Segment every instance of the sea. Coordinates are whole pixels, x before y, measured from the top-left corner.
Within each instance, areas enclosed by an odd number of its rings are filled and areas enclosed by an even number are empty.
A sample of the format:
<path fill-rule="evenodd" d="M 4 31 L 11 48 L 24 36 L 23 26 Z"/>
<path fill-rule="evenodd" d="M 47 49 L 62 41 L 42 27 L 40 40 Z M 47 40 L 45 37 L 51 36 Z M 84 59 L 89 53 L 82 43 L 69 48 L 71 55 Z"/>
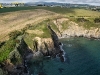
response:
<path fill-rule="evenodd" d="M 65 52 L 65 62 L 61 62 L 59 58 L 59 57 L 54 58 L 46 57 L 43 59 L 39 61 L 33 62 L 35 60 L 31 60 L 31 61 L 28 66 L 29 66 L 29 69 L 30 75 L 100 75 L 100 39 L 91 39 L 80 37 L 72 37 L 68 38 L 63 38 L 59 40 L 63 43 L 63 49 Z"/>

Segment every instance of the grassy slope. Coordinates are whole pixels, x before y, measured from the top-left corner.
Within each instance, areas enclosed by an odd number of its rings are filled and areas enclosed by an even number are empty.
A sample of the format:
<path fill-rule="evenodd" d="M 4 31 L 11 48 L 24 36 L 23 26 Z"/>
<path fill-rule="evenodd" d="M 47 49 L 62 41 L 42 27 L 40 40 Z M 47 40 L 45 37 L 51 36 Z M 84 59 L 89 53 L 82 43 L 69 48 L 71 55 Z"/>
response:
<path fill-rule="evenodd" d="M 0 49 L 0 62 L 1 62 L 7 59 L 10 52 L 14 50 L 15 46 L 16 45 L 15 40 L 8 40 Z"/>
<path fill-rule="evenodd" d="M 100 16 L 100 12 L 88 10 L 76 8 L 68 8 L 54 7 L 41 7 L 39 8 L 51 11 L 58 13 L 60 13 L 67 16 L 67 17 L 72 16 L 77 16 L 75 17 L 81 16 L 85 16 L 96 17 Z"/>
<path fill-rule="evenodd" d="M 30 24 L 36 24 L 46 19 L 55 17 L 56 16 L 58 15 L 54 13 L 46 10 L 40 9 L 39 8 L 37 9 L 36 7 L 22 7 L 24 8 L 20 7 L 22 8 L 16 7 L 18 8 L 8 8 L 0 9 L 1 12 L 2 11 L 2 12 L 0 15 L 0 33 L 1 31 L 0 36 L 0 41 L 7 39 L 8 39 L 8 36 L 7 36 L 10 32 L 14 30 L 18 30 L 22 29 L 26 26 Z M 13 11 L 16 9 L 18 11 Z M 3 11 L 1 10 L 5 10 L 7 11 Z M 26 8 L 26 10 L 24 9 Z M 24 10 L 21 10 L 22 9 Z"/>
<path fill-rule="evenodd" d="M 52 37 L 50 35 L 49 29 L 48 31 L 47 25 L 48 21 L 46 20 L 42 22 L 28 28 L 27 30 L 32 30 L 30 31 L 34 30 L 34 33 L 30 33 L 26 31 L 26 33 L 25 38 L 24 38 L 26 42 L 28 45 L 29 46 L 32 48 L 33 48 L 33 41 L 34 37 L 48 38 Z M 42 30 L 44 32 L 40 34 L 39 34 Z M 37 31 L 38 30 L 40 31 Z"/>

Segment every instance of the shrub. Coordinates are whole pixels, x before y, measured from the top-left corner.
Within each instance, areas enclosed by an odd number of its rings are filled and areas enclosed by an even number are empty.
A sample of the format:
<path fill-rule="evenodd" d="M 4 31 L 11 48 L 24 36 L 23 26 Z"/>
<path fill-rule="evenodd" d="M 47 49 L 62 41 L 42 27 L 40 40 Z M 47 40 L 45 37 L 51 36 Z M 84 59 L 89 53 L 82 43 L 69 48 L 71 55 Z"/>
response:
<path fill-rule="evenodd" d="M 14 49 L 11 53 L 10 51 L 9 58 L 14 65 L 15 63 L 15 65 L 21 62 L 22 58 L 21 60 L 21 56 L 16 47 L 15 50 Z"/>
<path fill-rule="evenodd" d="M 89 21 L 89 20 L 82 18 L 77 18 L 77 21 L 80 22 L 84 22 Z"/>
<path fill-rule="evenodd" d="M 100 18 L 95 18 L 94 21 L 96 23 L 100 23 Z"/>
<path fill-rule="evenodd" d="M 4 40 L 2 43 L 0 40 L 0 48 L 5 44 Z"/>
<path fill-rule="evenodd" d="M 22 32 L 16 30 L 14 31 L 9 34 L 9 38 L 12 39 L 18 38 L 16 37 L 23 34 L 22 33 Z"/>

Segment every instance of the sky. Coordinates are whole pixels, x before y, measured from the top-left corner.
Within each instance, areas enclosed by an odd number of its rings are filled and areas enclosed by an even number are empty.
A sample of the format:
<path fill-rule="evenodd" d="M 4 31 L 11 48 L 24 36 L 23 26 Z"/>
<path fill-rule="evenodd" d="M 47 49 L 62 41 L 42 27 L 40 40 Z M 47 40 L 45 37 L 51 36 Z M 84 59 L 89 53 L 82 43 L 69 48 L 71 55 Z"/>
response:
<path fill-rule="evenodd" d="M 5 3 L 18 2 L 25 2 L 23 3 L 30 2 L 42 2 L 40 1 L 45 2 L 43 1 L 48 2 L 62 2 L 65 3 L 63 2 L 70 3 L 74 3 L 72 4 L 76 3 L 75 4 L 79 3 L 84 4 L 93 4 L 97 5 L 100 4 L 100 0 L 0 0 L 0 3 Z"/>

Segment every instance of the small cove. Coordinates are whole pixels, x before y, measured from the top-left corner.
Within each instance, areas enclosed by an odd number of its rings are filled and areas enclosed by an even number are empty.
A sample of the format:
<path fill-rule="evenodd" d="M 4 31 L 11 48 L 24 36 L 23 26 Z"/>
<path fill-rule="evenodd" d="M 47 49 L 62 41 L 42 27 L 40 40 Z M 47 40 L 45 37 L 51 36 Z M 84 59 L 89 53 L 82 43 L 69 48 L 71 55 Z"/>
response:
<path fill-rule="evenodd" d="M 65 62 L 61 62 L 58 58 L 44 58 L 43 60 L 35 62 L 32 62 L 32 59 L 30 63 L 32 63 L 29 66 L 30 75 L 100 75 L 100 40 L 89 39 L 80 37 L 81 38 L 74 37 L 76 38 L 64 38 L 59 40 L 63 43 L 63 49 L 64 49 L 66 53 L 65 58 L 66 56 L 66 60 Z"/>

